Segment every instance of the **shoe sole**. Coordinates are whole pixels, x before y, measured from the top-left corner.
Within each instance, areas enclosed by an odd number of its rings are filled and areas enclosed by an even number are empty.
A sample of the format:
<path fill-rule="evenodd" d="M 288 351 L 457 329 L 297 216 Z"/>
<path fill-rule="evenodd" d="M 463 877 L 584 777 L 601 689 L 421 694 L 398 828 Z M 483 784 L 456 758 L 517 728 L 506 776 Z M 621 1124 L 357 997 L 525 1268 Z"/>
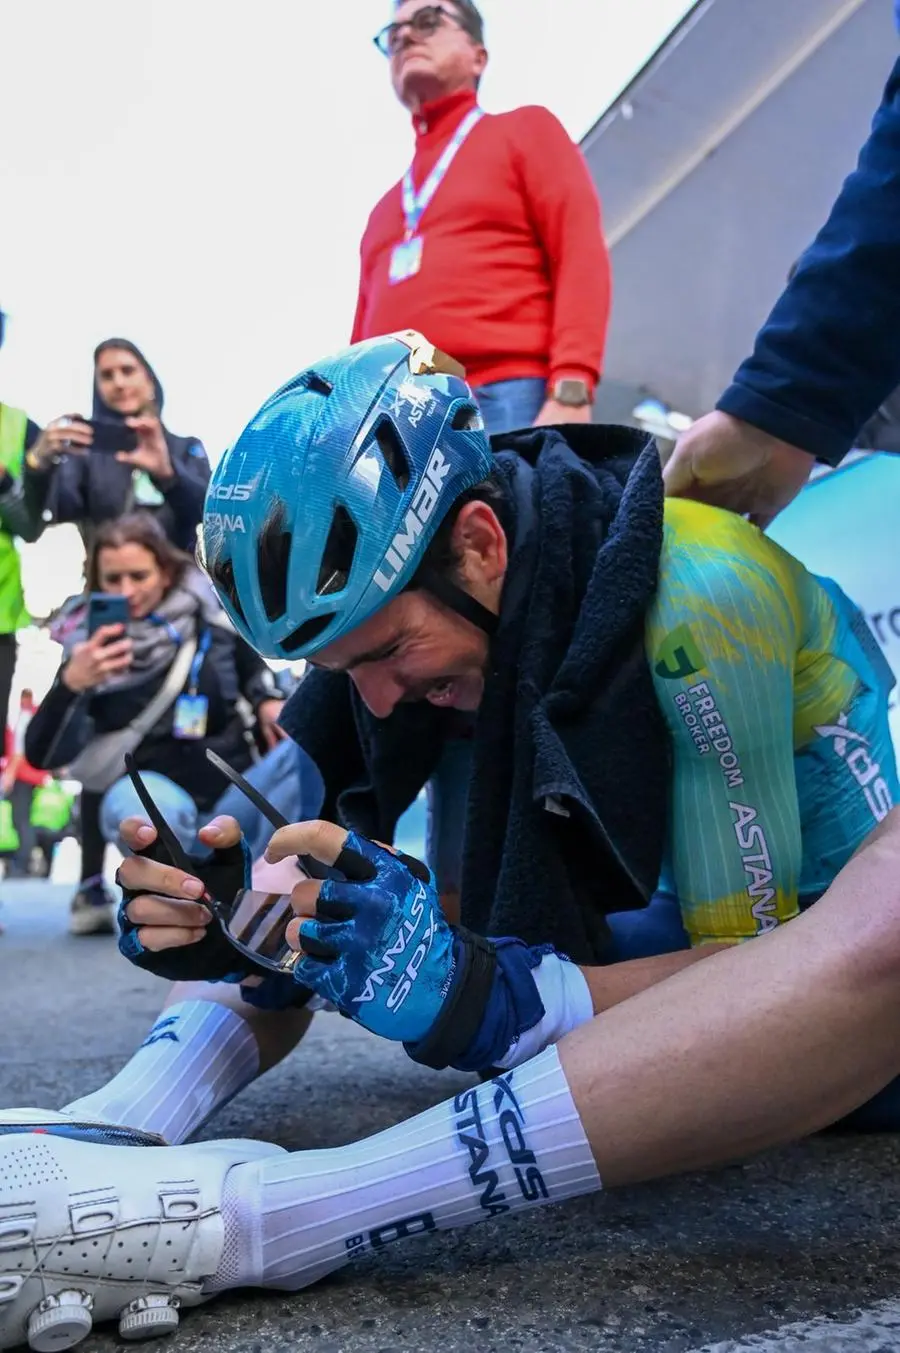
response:
<path fill-rule="evenodd" d="M 115 935 L 118 931 L 112 915 L 92 916 L 88 911 L 70 913 L 69 926 L 70 933 L 77 936 L 92 935 Z"/>
<path fill-rule="evenodd" d="M 220 1264 L 225 1240 L 220 1198 L 230 1167 L 280 1150 L 254 1141 L 226 1141 L 152 1151 L 69 1140 L 60 1136 L 27 1134 L 0 1136 L 0 1351 L 27 1344 L 38 1353 L 50 1353 L 79 1344 L 96 1324 L 119 1318 L 119 1334 L 126 1339 L 146 1339 L 175 1330 L 179 1308 L 202 1304 L 216 1294 L 203 1289 Z"/>

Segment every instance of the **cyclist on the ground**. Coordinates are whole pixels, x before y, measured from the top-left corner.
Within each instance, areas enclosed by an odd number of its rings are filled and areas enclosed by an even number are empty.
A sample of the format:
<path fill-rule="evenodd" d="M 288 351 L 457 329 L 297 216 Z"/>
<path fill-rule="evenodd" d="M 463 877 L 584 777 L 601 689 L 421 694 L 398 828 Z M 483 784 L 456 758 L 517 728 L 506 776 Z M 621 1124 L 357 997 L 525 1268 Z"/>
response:
<path fill-rule="evenodd" d="M 628 433 L 585 428 L 527 433 L 487 448 L 468 389 L 419 338 L 369 342 L 303 373 L 269 400 L 215 472 L 205 524 L 206 563 L 237 628 L 272 657 L 307 656 L 322 668 L 303 682 L 282 722 L 320 764 L 329 814 L 337 809 L 354 832 L 315 824 L 284 829 L 271 846 L 272 859 L 311 851 L 350 879 L 299 885 L 291 941 L 303 950 L 293 977 L 270 977 L 259 987 L 181 985 L 141 1051 L 110 1085 L 56 1115 L 24 1111 L 5 1124 L 106 1139 L 183 1141 L 205 1117 L 297 1041 L 310 987 L 375 1032 L 403 1040 L 417 1061 L 512 1073 L 385 1135 L 322 1161 L 258 1146 L 184 1148 L 178 1159 L 223 1227 L 205 1258 L 181 1255 L 160 1297 L 184 1293 L 182 1278 L 208 1278 L 189 1300 L 235 1284 L 301 1286 L 381 1241 L 599 1187 L 730 1157 L 836 1119 L 882 1087 L 897 1067 L 889 900 L 898 820 L 808 918 L 791 919 L 820 893 L 898 796 L 886 724 L 885 682 L 855 608 L 741 520 L 694 505 L 664 505 L 657 460 Z M 238 956 L 196 900 L 207 886 L 232 892 L 247 880 L 233 825 L 220 819 L 202 834 L 218 854 L 193 877 L 146 857 L 125 860 L 124 948 L 141 965 L 182 979 L 240 977 Z M 438 755 L 446 708 L 479 708 L 459 909 L 463 925 L 450 925 L 421 866 L 377 848 Z M 100 1159 L 81 1143 L 51 1144 L 65 1183 L 43 1188 L 40 1222 Z M 682 910 L 657 930 L 648 899 L 668 865 Z M 119 1195 L 156 1176 L 144 1153 L 128 1152 Z M 94 1315 L 129 1312 L 102 1272 Z M 19 1337 L 34 1302 L 29 1287 L 8 1310 L 7 1325 Z M 133 820 L 122 831 L 132 849 L 152 847 L 154 831 Z M 689 937 L 697 947 L 613 964 L 642 945 L 669 952 Z M 724 955 L 715 942 L 763 937 Z M 269 1227 L 274 1213 L 294 1209 L 289 1227 Z M 633 934 L 620 930 L 622 908 L 634 909 Z M 315 1181 L 331 1160 L 327 1201 Z M 127 1214 L 145 1216 L 136 1192 Z M 251 1010 L 248 999 L 286 1008 Z"/>

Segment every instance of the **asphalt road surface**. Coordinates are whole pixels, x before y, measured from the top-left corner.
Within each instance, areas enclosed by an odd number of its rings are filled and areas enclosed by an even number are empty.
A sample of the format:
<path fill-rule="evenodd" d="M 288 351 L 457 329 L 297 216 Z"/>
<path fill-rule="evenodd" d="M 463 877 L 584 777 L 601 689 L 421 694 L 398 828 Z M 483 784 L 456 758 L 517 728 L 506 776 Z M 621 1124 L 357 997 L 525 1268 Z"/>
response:
<path fill-rule="evenodd" d="M 900 1348 L 900 1151 L 896 1138 L 828 1136 L 714 1174 L 599 1195 L 463 1231 L 407 1241 L 298 1295 L 241 1293 L 185 1314 L 170 1353 L 404 1353 L 503 1353 L 687 1351 L 884 1353 Z M 158 1008 L 164 985 L 121 961 L 109 939 L 72 939 L 65 933 L 67 888 L 35 882 L 2 885 L 0 956 L 4 999 L 0 1035 L 0 1104 L 56 1106 L 99 1085 L 117 1070 L 144 1036 Z M 372 1133 L 447 1097 L 469 1078 L 426 1071 L 336 1016 L 319 1015 L 301 1049 L 217 1114 L 203 1135 L 267 1137 L 293 1150 L 332 1145 Z M 82 1344 L 85 1353 L 110 1353 L 118 1344 L 113 1326 Z"/>

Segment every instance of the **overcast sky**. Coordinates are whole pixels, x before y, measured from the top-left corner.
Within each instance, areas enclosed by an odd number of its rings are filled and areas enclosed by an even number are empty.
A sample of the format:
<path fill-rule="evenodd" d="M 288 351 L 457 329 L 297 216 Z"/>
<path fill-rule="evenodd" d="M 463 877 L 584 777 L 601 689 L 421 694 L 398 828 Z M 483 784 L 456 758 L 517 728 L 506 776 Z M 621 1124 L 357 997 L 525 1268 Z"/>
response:
<path fill-rule="evenodd" d="M 354 307 L 359 237 L 372 204 L 406 167 L 412 146 L 408 115 L 393 101 L 385 62 L 370 41 L 391 10 L 382 0 L 260 0 L 238 5 L 184 0 L 0 0 L 4 60 L 0 94 L 0 183 L 0 304 L 12 317 L 0 366 L 2 398 L 25 407 L 39 422 L 68 411 L 89 412 L 92 348 L 100 338 L 120 333 L 144 348 L 167 390 L 167 421 L 176 432 L 199 435 L 215 459 L 275 386 L 303 365 L 346 343 Z M 482 0 L 492 61 L 481 90 L 488 111 L 534 101 L 551 107 L 575 138 L 581 137 L 690 6 L 687 0 Z"/>

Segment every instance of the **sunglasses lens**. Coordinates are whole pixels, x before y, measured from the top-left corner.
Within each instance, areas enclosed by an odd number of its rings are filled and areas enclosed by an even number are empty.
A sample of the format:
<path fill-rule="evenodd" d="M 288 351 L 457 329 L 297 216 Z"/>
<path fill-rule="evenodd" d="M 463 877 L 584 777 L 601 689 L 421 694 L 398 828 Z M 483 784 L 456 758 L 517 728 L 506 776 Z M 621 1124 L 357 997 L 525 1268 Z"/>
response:
<path fill-rule="evenodd" d="M 288 923 L 296 917 L 288 895 L 243 889 L 239 891 L 230 905 L 217 900 L 216 913 L 228 937 L 235 946 L 263 966 L 274 971 L 290 971 L 299 956 L 288 944 L 285 933 Z"/>

